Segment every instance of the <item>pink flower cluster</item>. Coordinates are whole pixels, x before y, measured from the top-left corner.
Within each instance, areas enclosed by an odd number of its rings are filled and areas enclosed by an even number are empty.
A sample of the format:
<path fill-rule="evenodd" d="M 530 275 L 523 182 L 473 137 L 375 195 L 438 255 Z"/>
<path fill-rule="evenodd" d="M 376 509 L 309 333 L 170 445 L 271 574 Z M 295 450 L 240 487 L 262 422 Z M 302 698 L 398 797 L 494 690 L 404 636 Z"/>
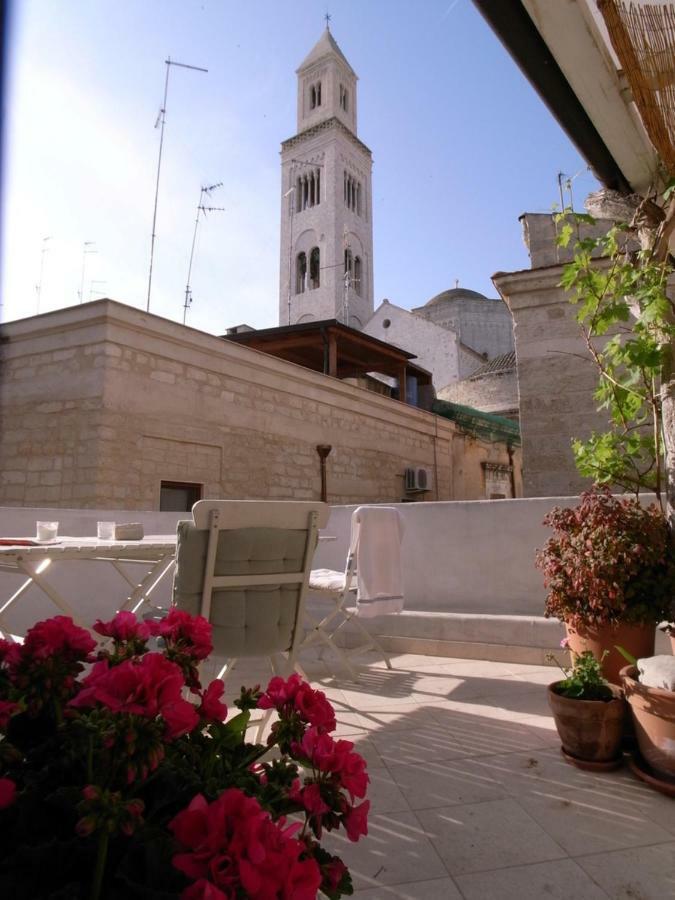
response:
<path fill-rule="evenodd" d="M 183 674 L 178 666 L 170 661 L 161 653 L 147 653 L 141 657 L 125 661 L 112 667 L 106 659 L 97 662 L 82 683 L 82 689 L 70 702 L 70 707 L 83 708 L 101 705 L 116 713 L 127 713 L 151 719 L 161 716 L 165 724 L 165 736 L 167 740 L 172 740 L 193 730 L 199 722 L 199 716 L 193 705 L 182 698 L 181 694 L 184 684 Z"/>
<path fill-rule="evenodd" d="M 173 865 L 195 882 L 182 893 L 182 900 L 233 900 L 242 896 L 257 900 L 314 900 L 322 880 L 321 870 L 315 860 L 307 855 L 306 844 L 292 836 L 301 826 L 286 826 L 283 820 L 273 822 L 257 801 L 236 788 L 229 788 L 210 805 L 202 795 L 197 795 L 188 806 L 169 823 L 169 827 L 184 850 L 173 857 Z"/>
<path fill-rule="evenodd" d="M 294 715 L 302 722 L 315 727 L 319 733 L 332 732 L 337 727 L 334 710 L 323 692 L 311 688 L 299 675 L 294 673 L 286 680 L 277 676 L 271 679 L 267 688 L 258 701 L 258 709 L 276 709 L 281 719 Z"/>
<path fill-rule="evenodd" d="M 291 797 L 301 803 L 312 819 L 315 832 L 320 836 L 322 823 L 334 828 L 334 813 L 345 827 L 349 840 L 356 841 L 367 832 L 367 820 L 370 804 L 368 800 L 356 806 L 355 799 L 365 797 L 369 780 L 364 759 L 353 751 L 354 743 L 344 740 L 335 740 L 328 734 L 321 734 L 316 728 L 309 728 L 300 742 L 291 747 L 295 757 L 311 766 L 314 772 L 314 779 L 306 779 L 303 787 L 296 781 L 291 792 Z M 343 790 L 349 795 L 349 799 L 344 795 Z"/>

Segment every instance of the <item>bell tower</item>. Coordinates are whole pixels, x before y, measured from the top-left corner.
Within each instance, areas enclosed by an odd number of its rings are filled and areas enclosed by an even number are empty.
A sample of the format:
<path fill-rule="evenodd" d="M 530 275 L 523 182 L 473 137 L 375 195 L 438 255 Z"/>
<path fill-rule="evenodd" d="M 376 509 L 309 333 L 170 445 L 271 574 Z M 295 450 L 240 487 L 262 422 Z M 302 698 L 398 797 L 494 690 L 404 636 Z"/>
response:
<path fill-rule="evenodd" d="M 372 200 L 372 153 L 357 137 L 357 77 L 327 26 L 319 40 L 297 70 L 297 134 L 281 144 L 281 231 L 279 325 L 284 325 L 335 318 L 360 330 L 373 313 Z"/>

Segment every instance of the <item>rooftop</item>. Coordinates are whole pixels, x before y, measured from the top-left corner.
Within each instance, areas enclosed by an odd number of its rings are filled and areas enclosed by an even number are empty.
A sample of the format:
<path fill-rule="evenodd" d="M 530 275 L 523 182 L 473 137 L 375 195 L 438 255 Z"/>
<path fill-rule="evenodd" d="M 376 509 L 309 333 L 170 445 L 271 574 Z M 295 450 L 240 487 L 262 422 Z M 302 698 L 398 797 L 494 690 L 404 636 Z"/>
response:
<path fill-rule="evenodd" d="M 369 764 L 371 810 L 368 836 L 356 844 L 334 837 L 324 841 L 348 864 L 354 880 L 356 900 L 536 900 L 551 898 L 662 900 L 675 894 L 675 822 L 672 799 L 654 792 L 624 768 L 612 773 L 596 774 L 575 769 L 562 759 L 558 737 L 548 709 L 545 688 L 556 676 L 550 667 L 401 654 L 392 659 L 393 671 L 372 659 L 358 683 L 335 679 L 322 661 L 303 661 L 314 686 L 324 691 L 336 709 L 339 736 L 354 742 Z M 260 672 L 242 665 L 235 683 L 254 683 Z"/>

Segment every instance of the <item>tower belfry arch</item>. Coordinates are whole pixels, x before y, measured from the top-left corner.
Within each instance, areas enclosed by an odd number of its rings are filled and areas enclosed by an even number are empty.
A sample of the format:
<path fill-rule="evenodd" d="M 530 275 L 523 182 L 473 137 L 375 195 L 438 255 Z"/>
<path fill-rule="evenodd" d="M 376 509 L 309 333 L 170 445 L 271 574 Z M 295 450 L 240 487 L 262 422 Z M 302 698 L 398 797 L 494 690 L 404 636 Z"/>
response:
<path fill-rule="evenodd" d="M 323 34 L 297 70 L 297 133 L 281 144 L 281 217 L 279 325 L 333 318 L 360 329 L 373 313 L 372 152 L 357 136 L 357 76 L 332 35 L 328 19 Z"/>

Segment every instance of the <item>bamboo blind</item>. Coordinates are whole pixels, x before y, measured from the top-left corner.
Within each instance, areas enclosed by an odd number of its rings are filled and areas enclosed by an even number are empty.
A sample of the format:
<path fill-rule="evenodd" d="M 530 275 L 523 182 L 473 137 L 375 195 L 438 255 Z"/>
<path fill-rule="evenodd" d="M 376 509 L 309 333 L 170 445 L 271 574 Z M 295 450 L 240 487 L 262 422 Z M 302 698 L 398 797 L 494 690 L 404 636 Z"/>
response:
<path fill-rule="evenodd" d="M 620 0 L 598 0 L 598 7 L 607 26 L 611 41 L 632 91 L 633 98 L 646 130 L 660 157 L 669 176 L 675 176 L 675 6 L 671 3 L 660 4 L 631 2 L 628 6 Z"/>

